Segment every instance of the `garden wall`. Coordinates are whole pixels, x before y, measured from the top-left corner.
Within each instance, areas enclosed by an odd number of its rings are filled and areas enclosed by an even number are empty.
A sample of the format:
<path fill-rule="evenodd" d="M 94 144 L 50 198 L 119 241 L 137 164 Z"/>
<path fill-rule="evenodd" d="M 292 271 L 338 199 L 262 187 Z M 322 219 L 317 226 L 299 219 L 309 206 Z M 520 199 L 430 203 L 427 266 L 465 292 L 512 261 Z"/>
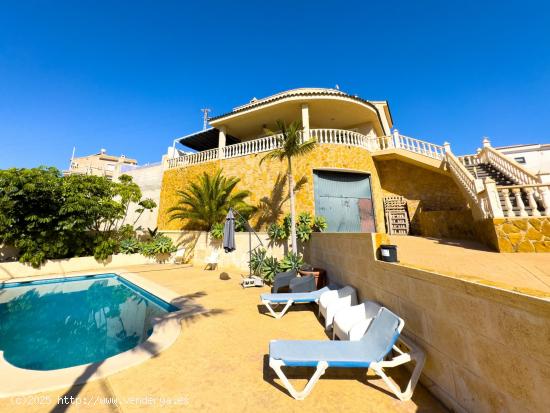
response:
<path fill-rule="evenodd" d="M 219 256 L 219 269 L 231 269 L 240 271 L 246 274 L 248 273 L 249 249 L 249 236 L 248 232 L 239 232 L 235 233 L 236 250 L 230 253 L 225 253 L 222 246 L 222 240 L 216 240 L 211 238 L 208 232 L 201 231 L 162 231 L 163 234 L 171 238 L 178 249 L 185 248 L 185 260 L 198 267 L 205 266 L 206 258 L 214 251 L 218 252 Z M 264 247 L 268 252 L 268 254 L 281 259 L 289 250 L 287 243 L 281 244 L 274 244 L 265 232 L 259 232 L 258 235 Z M 253 249 L 261 245 L 256 236 L 252 233 L 252 247 Z"/>
<path fill-rule="evenodd" d="M 378 234 L 346 234 L 314 233 L 306 251 L 306 259 L 313 264 L 327 269 L 329 279 L 344 284 L 351 284 L 357 288 L 361 299 L 372 299 L 380 302 L 405 319 L 405 334 L 412 338 L 426 351 L 427 359 L 421 380 L 426 387 L 451 409 L 460 412 L 529 412 L 546 411 L 550 403 L 550 332 L 550 301 L 400 265 L 376 261 L 375 254 Z"/>
<path fill-rule="evenodd" d="M 100 272 L 122 267 L 134 265 L 150 264 L 156 261 L 150 258 L 145 257 L 140 254 L 132 254 L 130 255 L 118 254 L 110 257 L 107 261 L 103 262 L 96 261 L 94 257 L 80 257 L 68 259 L 52 260 L 46 261 L 40 268 L 36 269 L 29 265 L 18 262 L 0 263 L 0 280 L 6 280 L 15 278 L 55 274 L 62 275 L 70 272 L 91 271 L 96 271 Z"/>

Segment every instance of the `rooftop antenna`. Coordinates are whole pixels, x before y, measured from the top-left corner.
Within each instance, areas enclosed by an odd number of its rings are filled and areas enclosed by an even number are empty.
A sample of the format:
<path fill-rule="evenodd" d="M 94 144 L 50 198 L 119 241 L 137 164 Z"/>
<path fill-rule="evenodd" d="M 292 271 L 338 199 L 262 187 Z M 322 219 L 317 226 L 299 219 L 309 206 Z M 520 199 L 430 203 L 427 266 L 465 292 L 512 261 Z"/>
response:
<path fill-rule="evenodd" d="M 208 113 L 211 112 L 211 109 L 207 108 L 204 108 L 200 110 L 203 112 L 203 130 L 205 130 L 207 129 L 208 121 Z"/>

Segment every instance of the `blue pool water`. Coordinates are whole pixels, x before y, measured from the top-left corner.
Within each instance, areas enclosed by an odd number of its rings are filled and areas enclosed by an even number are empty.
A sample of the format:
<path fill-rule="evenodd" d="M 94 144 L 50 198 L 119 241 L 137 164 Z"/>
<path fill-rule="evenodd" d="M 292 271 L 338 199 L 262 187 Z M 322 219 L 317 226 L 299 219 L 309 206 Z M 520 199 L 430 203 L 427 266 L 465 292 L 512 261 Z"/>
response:
<path fill-rule="evenodd" d="M 4 351 L 4 358 L 13 365 L 22 368 L 36 370 L 50 370 L 97 362 L 133 348 L 144 341 L 152 334 L 152 319 L 178 309 L 115 274 L 103 274 L 93 276 L 46 280 L 28 283 L 11 283 L 0 286 L 0 351 Z"/>

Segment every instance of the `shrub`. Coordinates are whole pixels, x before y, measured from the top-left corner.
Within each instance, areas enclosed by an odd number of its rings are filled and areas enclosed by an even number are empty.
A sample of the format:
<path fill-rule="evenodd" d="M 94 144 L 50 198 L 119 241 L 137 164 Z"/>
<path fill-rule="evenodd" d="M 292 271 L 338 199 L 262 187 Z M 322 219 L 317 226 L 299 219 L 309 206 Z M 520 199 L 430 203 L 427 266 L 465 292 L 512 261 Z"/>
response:
<path fill-rule="evenodd" d="M 296 233 L 297 237 L 301 242 L 305 242 L 309 241 L 312 232 L 322 232 L 327 228 L 327 224 L 325 218 L 321 216 L 316 216 L 314 219 L 309 212 L 303 212 L 299 214 L 296 223 Z M 277 241 L 277 242 L 285 240 L 289 238 L 291 231 L 291 217 L 288 213 L 284 218 L 281 224 L 274 223 L 269 225 L 267 231 L 269 238 L 273 241 Z"/>
<path fill-rule="evenodd" d="M 210 234 L 213 239 L 221 239 L 223 238 L 224 230 L 224 224 L 220 223 L 214 223 L 210 231 Z"/>
<path fill-rule="evenodd" d="M 112 238 L 102 239 L 100 238 L 99 242 L 94 249 L 94 258 L 99 261 L 104 261 L 108 259 L 108 257 L 118 252 L 119 245 L 118 241 Z"/>
<path fill-rule="evenodd" d="M 149 241 L 141 244 L 141 254 L 147 257 L 155 257 L 162 254 L 168 254 L 176 251 L 177 249 L 170 238 L 163 235 L 159 235 Z"/>
<path fill-rule="evenodd" d="M 313 231 L 316 232 L 322 232 L 327 229 L 328 225 L 325 218 L 322 216 L 316 216 L 314 220 L 313 227 Z"/>
<path fill-rule="evenodd" d="M 296 227 L 296 233 L 297 237 L 301 242 L 305 242 L 309 241 L 311 233 L 312 233 L 312 227 L 309 225 L 305 223 L 298 223 Z"/>

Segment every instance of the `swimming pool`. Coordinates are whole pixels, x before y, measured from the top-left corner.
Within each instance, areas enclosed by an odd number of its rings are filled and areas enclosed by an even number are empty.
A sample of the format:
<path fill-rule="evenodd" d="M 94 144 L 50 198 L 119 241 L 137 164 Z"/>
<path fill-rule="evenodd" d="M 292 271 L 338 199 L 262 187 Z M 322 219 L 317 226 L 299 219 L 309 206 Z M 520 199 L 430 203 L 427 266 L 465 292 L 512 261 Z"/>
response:
<path fill-rule="evenodd" d="M 148 339 L 152 334 L 155 320 L 179 309 L 117 274 L 100 274 L 87 276 L 7 283 L 0 287 L 0 349 L 5 360 L 14 366 L 23 369 L 44 371 L 60 369 L 92 363 L 96 363 L 134 348 Z"/>

